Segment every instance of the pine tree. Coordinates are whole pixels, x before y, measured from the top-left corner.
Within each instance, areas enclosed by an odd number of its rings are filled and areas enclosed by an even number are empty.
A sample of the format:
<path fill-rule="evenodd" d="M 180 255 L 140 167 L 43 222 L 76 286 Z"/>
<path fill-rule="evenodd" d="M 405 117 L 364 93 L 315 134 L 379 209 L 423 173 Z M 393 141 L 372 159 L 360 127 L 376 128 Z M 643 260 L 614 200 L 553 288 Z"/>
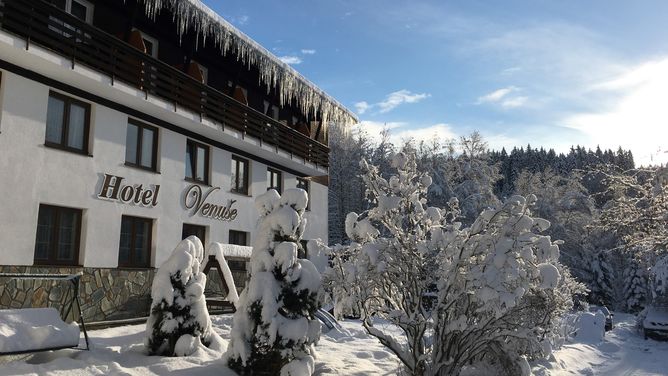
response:
<path fill-rule="evenodd" d="M 589 299 L 591 303 L 602 305 L 612 306 L 614 299 L 614 288 L 615 272 L 613 268 L 607 260 L 607 254 L 604 250 L 599 252 L 595 252 L 591 257 L 590 269 L 592 281 L 588 284 L 590 287 L 590 295 Z"/>
<path fill-rule="evenodd" d="M 320 306 L 318 294 L 321 283 L 321 276 L 311 261 L 298 258 L 300 242 L 306 223 L 303 216 L 308 200 L 306 192 L 300 189 L 290 189 L 285 191 L 282 197 L 274 190 L 270 190 L 256 199 L 256 207 L 260 213 L 258 234 L 254 242 L 251 260 L 251 277 L 247 287 L 240 296 L 237 311 L 234 316 L 230 342 L 226 355 L 229 367 L 242 375 L 311 375 L 314 367 L 313 345 L 320 335 L 320 324 L 314 313 Z"/>
<path fill-rule="evenodd" d="M 639 261 L 631 258 L 627 263 L 624 272 L 624 299 L 625 307 L 628 312 L 636 313 L 642 310 L 646 305 L 648 296 L 647 292 L 648 282 L 648 277 L 646 271 L 641 266 Z"/>

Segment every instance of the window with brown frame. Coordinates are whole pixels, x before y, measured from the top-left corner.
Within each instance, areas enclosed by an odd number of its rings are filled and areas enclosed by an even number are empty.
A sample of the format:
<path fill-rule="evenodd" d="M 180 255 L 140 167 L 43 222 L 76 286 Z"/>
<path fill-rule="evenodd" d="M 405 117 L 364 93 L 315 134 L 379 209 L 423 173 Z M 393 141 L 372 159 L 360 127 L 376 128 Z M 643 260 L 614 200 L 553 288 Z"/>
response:
<path fill-rule="evenodd" d="M 232 158 L 231 192 L 248 195 L 249 187 L 249 160 L 233 155 Z"/>
<path fill-rule="evenodd" d="M 90 104 L 63 95 L 55 92 L 50 92 L 48 104 L 45 141 L 45 145 L 79 153 L 87 154 L 88 152 L 90 121 Z"/>
<path fill-rule="evenodd" d="M 248 246 L 248 233 L 246 232 L 234 230 L 229 230 L 229 234 L 228 243 L 237 245 Z"/>
<path fill-rule="evenodd" d="M 40 204 L 38 217 L 34 259 L 34 265 L 63 265 L 74 266 L 78 264 L 79 258 L 80 238 L 81 232 L 82 210 L 55 206 L 50 205 Z"/>
<path fill-rule="evenodd" d="M 310 210 L 310 204 L 311 200 L 310 193 L 310 181 L 305 178 L 296 177 L 296 182 L 297 180 L 296 188 L 299 188 L 305 190 L 307 194 L 308 199 L 307 203 L 306 210 Z"/>
<path fill-rule="evenodd" d="M 182 239 L 186 239 L 188 237 L 193 235 L 197 237 L 204 244 L 206 244 L 206 226 L 197 225 L 189 224 L 184 223 L 182 229 Z"/>
<path fill-rule="evenodd" d="M 280 194 L 282 191 L 282 172 L 271 168 L 267 168 L 267 181 L 268 185 L 267 190 L 274 189 Z"/>
<path fill-rule="evenodd" d="M 146 268 L 150 266 L 150 259 L 152 243 L 152 234 L 153 220 L 148 218 L 135 217 L 129 216 L 122 216 L 118 264 L 119 267 L 140 268 Z"/>
<path fill-rule="evenodd" d="M 69 13 L 83 21 L 92 24 L 93 20 L 93 15 L 94 5 L 88 1 L 84 0 L 50 0 L 49 2 L 59 8 Z"/>
<path fill-rule="evenodd" d="M 204 184 L 209 184 L 209 147 L 203 144 L 198 143 L 192 140 L 187 140 L 186 157 L 186 179 L 199 183 Z"/>
<path fill-rule="evenodd" d="M 132 120 L 128 121 L 126 136 L 126 165 L 137 167 L 157 172 L 158 128 Z"/>

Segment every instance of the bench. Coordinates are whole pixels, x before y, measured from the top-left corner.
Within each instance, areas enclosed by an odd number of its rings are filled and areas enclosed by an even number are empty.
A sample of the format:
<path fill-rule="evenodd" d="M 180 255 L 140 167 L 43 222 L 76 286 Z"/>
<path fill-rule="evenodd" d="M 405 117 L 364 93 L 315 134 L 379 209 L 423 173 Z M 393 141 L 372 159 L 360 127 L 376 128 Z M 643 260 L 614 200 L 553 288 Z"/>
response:
<path fill-rule="evenodd" d="M 52 308 L 26 308 L 24 309 L 14 309 L 0 310 L 0 354 L 9 355 L 30 352 L 39 349 L 39 351 L 78 347 L 80 335 L 79 326 L 75 323 L 68 324 L 61 320 L 58 310 Z"/>
<path fill-rule="evenodd" d="M 0 278 L 64 281 L 70 282 L 70 289 L 72 293 L 68 304 L 64 305 L 60 312 L 54 308 L 29 308 L 7 309 L 0 310 L 0 355 L 12 355 L 69 348 L 84 350 L 89 350 L 89 342 L 79 300 L 79 282 L 82 274 L 68 275 L 46 274 L 0 274 Z M 80 333 L 80 326 L 76 323 L 67 323 L 61 318 L 69 316 L 76 302 L 86 348 L 79 348 Z"/>

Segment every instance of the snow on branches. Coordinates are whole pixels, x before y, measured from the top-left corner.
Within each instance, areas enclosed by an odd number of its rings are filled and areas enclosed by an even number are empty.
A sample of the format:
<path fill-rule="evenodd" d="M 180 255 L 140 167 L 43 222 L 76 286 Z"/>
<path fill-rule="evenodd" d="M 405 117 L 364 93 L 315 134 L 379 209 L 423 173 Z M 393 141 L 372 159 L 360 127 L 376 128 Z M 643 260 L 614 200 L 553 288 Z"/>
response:
<path fill-rule="evenodd" d="M 321 275 L 311 261 L 297 258 L 300 242 L 306 223 L 303 217 L 308 198 L 306 192 L 300 189 L 290 189 L 285 191 L 282 197 L 273 189 L 256 198 L 256 207 L 261 215 L 251 257 L 251 276 L 247 287 L 241 294 L 234 317 L 230 343 L 226 355 L 229 367 L 243 375 L 258 374 L 279 374 L 289 376 L 312 374 L 314 367 L 314 345 L 320 334 L 320 323 L 314 314 L 320 305 L 319 293 L 321 282 Z"/>
<path fill-rule="evenodd" d="M 220 338 L 212 329 L 203 292 L 206 284 L 206 277 L 200 270 L 204 252 L 202 244 L 196 236 L 191 236 L 179 243 L 170 256 L 160 267 L 154 278 L 151 292 L 152 300 L 150 317 L 147 322 L 146 331 L 145 345 L 150 355 L 184 356 L 193 354 L 202 345 L 219 349 L 222 343 Z"/>
<path fill-rule="evenodd" d="M 366 330 L 397 355 L 409 373 L 415 375 L 458 374 L 465 365 L 478 362 L 485 356 L 500 365 L 510 374 L 522 374 L 527 370 L 525 356 L 540 354 L 546 347 L 540 342 L 550 337 L 555 321 L 572 303 L 570 296 L 571 281 L 558 262 L 559 246 L 548 237 L 539 234 L 550 226 L 548 221 L 530 216 L 530 208 L 535 202 L 535 196 L 514 196 L 498 207 L 484 210 L 470 227 L 464 228 L 457 220 L 460 214 L 457 199 L 450 200 L 445 208 L 427 207 L 426 202 L 427 192 L 432 180 L 426 173 L 418 172 L 413 153 L 403 152 L 395 154 L 391 163 L 398 173 L 385 180 L 374 165 L 361 161 L 368 198 L 374 207 L 359 215 L 351 212 L 346 220 L 346 230 L 353 243 L 344 250 L 346 257 L 338 257 L 334 249 L 334 267 L 336 278 L 353 285 L 345 287 L 355 293 L 356 304 L 345 303 L 359 309 Z M 397 338 L 376 324 L 379 319 L 388 321 L 400 328 L 403 334 L 402 338 Z"/>

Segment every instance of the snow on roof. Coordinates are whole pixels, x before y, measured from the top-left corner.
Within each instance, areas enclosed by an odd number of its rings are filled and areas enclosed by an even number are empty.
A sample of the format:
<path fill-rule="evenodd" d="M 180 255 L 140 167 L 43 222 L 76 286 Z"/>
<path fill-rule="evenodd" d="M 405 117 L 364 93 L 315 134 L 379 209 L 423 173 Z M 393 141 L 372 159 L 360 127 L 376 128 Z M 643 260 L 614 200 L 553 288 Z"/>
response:
<path fill-rule="evenodd" d="M 287 64 L 283 62 L 270 52 L 225 20 L 199 0 L 145 0 L 145 13 L 153 19 L 163 8 L 170 10 L 177 25 L 180 37 L 190 29 L 194 29 L 198 35 L 202 35 L 205 42 L 208 37 L 213 37 L 216 46 L 220 48 L 223 54 L 233 51 L 237 52 L 238 59 L 249 66 L 254 66 L 259 69 L 261 81 L 268 87 L 279 89 L 279 99 L 282 106 L 295 98 L 299 107 L 304 113 L 308 113 L 312 110 L 321 115 L 325 127 L 329 121 L 344 126 L 358 122 L 356 115 L 316 86 Z"/>

